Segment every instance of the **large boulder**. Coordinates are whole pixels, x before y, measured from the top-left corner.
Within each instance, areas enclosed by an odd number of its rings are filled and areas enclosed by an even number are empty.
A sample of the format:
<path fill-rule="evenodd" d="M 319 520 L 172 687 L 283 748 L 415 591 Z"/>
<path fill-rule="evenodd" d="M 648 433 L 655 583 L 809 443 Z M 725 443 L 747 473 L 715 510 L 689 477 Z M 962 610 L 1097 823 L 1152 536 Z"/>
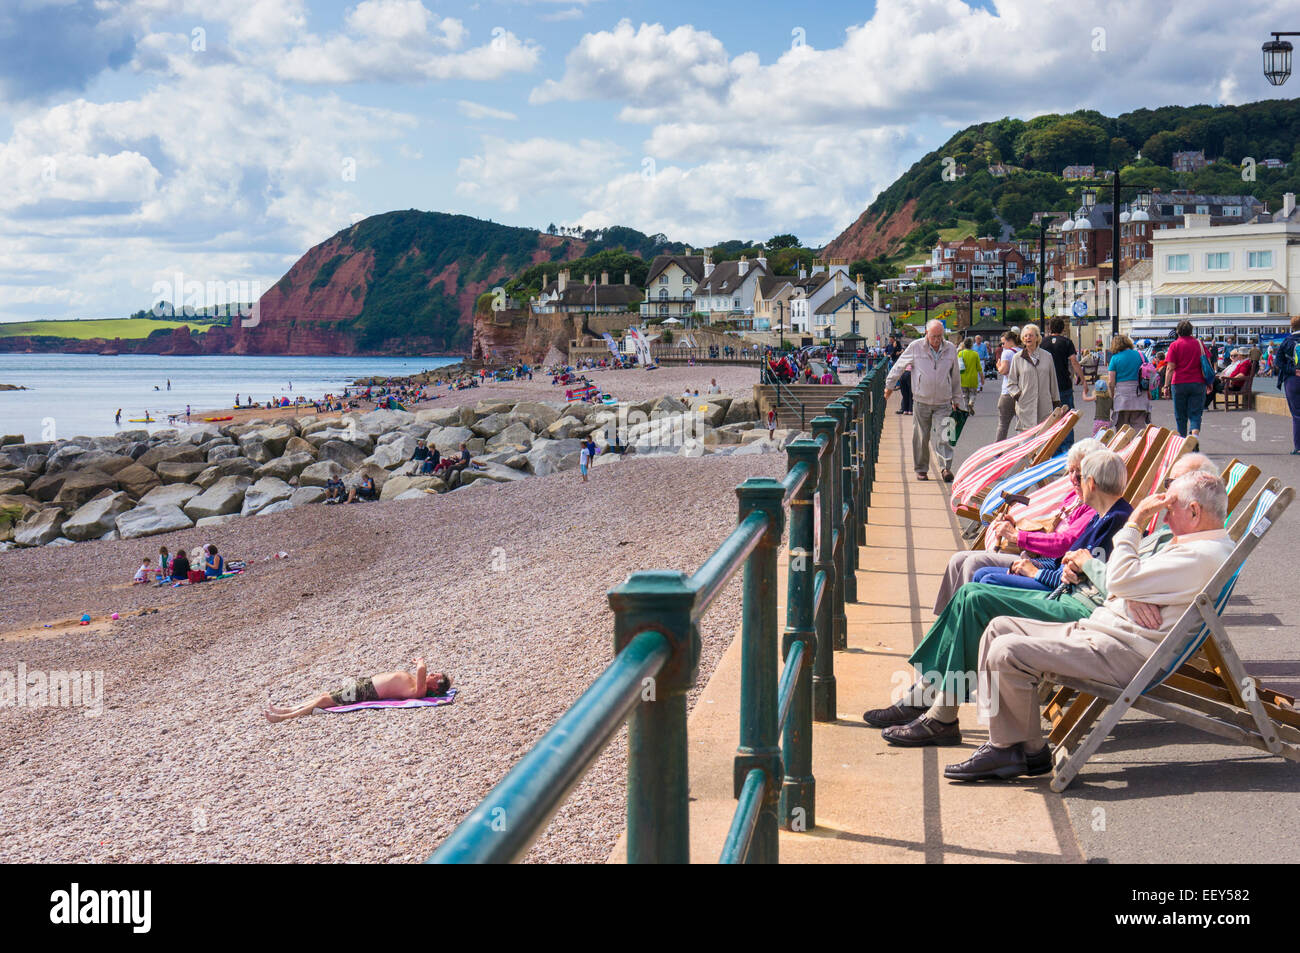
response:
<path fill-rule="evenodd" d="M 202 492 L 204 488 L 194 484 L 171 484 L 153 488 L 140 498 L 138 505 L 142 507 L 167 505 L 181 507 L 187 502 Z"/>
<path fill-rule="evenodd" d="M 367 452 L 351 443 L 336 439 L 331 439 L 320 445 L 318 451 L 319 461 L 332 461 L 337 463 L 345 469 L 350 470 L 355 468 L 363 463 L 367 456 Z"/>
<path fill-rule="evenodd" d="M 294 430 L 284 424 L 264 428 L 241 435 L 238 439 L 240 448 L 244 456 L 258 464 L 264 464 L 282 455 L 289 439 L 295 435 Z"/>
<path fill-rule="evenodd" d="M 486 448 L 493 451 L 511 448 L 521 451 L 529 449 L 535 439 L 533 431 L 520 419 L 516 418 L 511 424 L 487 441 Z"/>
<path fill-rule="evenodd" d="M 457 426 L 465 426 L 474 421 L 477 417 L 472 408 L 462 406 L 454 407 L 428 408 L 414 412 L 416 422 L 440 427 Z"/>
<path fill-rule="evenodd" d="M 320 486 L 301 486 L 293 490 L 287 502 L 292 507 L 307 505 L 323 502 L 326 497 L 326 491 Z"/>
<path fill-rule="evenodd" d="M 25 494 L 26 485 L 25 481 L 21 479 L 15 479 L 6 474 L 0 477 L 0 495 Z"/>
<path fill-rule="evenodd" d="M 432 489 L 440 492 L 446 488 L 445 482 L 439 478 L 428 476 L 392 476 L 385 482 L 380 494 L 380 500 L 387 500 L 393 499 L 406 492 L 412 490 L 423 491 L 427 489 Z"/>
<path fill-rule="evenodd" d="M 337 462 L 330 460 L 324 460 L 307 466 L 299 474 L 299 487 L 323 487 L 329 479 L 340 479 L 346 474 L 347 470 Z"/>
<path fill-rule="evenodd" d="M 89 452 L 91 448 L 69 442 L 61 445 L 46 457 L 46 471 L 51 473 L 78 467 L 78 460 Z"/>
<path fill-rule="evenodd" d="M 218 516 L 206 517 L 197 520 L 194 524 L 195 528 L 202 528 L 224 524 L 240 518 L 238 513 L 232 513 Z"/>
<path fill-rule="evenodd" d="M 293 490 L 288 483 L 281 479 L 269 476 L 260 478 L 246 489 L 241 511 L 241 515 L 250 515 L 256 513 L 270 505 L 282 501 L 286 501 L 292 496 Z"/>
<path fill-rule="evenodd" d="M 136 462 L 114 474 L 121 488 L 133 496 L 138 498 L 144 495 L 151 489 L 162 483 L 154 472 Z"/>
<path fill-rule="evenodd" d="M 533 432 L 540 432 L 560 418 L 559 410 L 539 402 L 522 401 L 516 404 L 507 416 L 513 421 L 521 421 Z"/>
<path fill-rule="evenodd" d="M 186 462 L 170 460 L 158 464 L 156 472 L 164 484 L 189 483 L 209 466 L 206 462 Z"/>
<path fill-rule="evenodd" d="M 93 468 L 112 475 L 135 463 L 130 457 L 122 454 L 106 452 L 102 450 L 94 449 L 86 452 L 77 458 L 76 463 L 77 468 Z"/>
<path fill-rule="evenodd" d="M 90 501 L 81 506 L 62 525 L 62 535 L 75 541 L 81 541 L 99 538 L 116 528 L 117 517 L 132 508 L 132 501 L 126 493 L 119 491 Z"/>
<path fill-rule="evenodd" d="M 472 411 L 473 419 L 479 419 L 494 414 L 510 412 L 514 406 L 514 402 L 500 398 L 485 398 L 473 406 Z M 469 425 L 462 416 L 462 425 Z"/>
<path fill-rule="evenodd" d="M 231 443 L 226 444 L 216 445 L 207 450 L 206 458 L 209 463 L 216 463 L 222 460 L 243 456 L 240 447 Z"/>
<path fill-rule="evenodd" d="M 578 468 L 582 441 L 575 439 L 553 440 L 538 439 L 526 455 L 528 463 L 528 471 L 539 476 L 545 476 L 557 472 Z"/>
<path fill-rule="evenodd" d="M 58 507 L 50 507 L 28 517 L 14 527 L 13 542 L 21 546 L 42 546 L 60 537 L 64 518 L 63 510 Z"/>
<path fill-rule="evenodd" d="M 189 462 L 204 462 L 204 454 L 195 446 L 188 443 L 176 443 L 172 444 L 160 444 L 149 449 L 136 459 L 136 463 L 152 469 L 164 461 Z"/>
<path fill-rule="evenodd" d="M 374 452 L 366 461 L 391 470 L 411 460 L 417 443 L 414 437 L 403 434 L 394 440 L 377 446 Z"/>
<path fill-rule="evenodd" d="M 474 433 L 466 427 L 449 427 L 436 431 L 431 432 L 429 438 L 430 443 L 434 446 L 443 454 L 453 453 L 458 451 L 461 443 L 466 443 L 475 437 Z"/>
<path fill-rule="evenodd" d="M 114 491 L 119 488 L 118 481 L 112 476 L 97 470 L 78 470 L 68 473 L 53 502 L 68 504 L 70 508 L 79 507 L 106 490 Z"/>
<path fill-rule="evenodd" d="M 154 506 L 141 506 L 124 513 L 117 518 L 116 529 L 121 539 L 129 539 L 186 529 L 194 525 L 192 520 L 180 507 L 170 504 L 162 504 Z"/>
<path fill-rule="evenodd" d="M 583 428 L 583 419 L 572 416 L 566 415 L 556 420 L 545 429 L 546 436 L 551 439 L 564 439 L 575 435 L 575 430 Z"/>
<path fill-rule="evenodd" d="M 758 419 L 758 410 L 753 398 L 738 398 L 733 400 L 727 410 L 724 422 L 726 424 L 754 421 Z"/>
<path fill-rule="evenodd" d="M 470 467 L 460 472 L 460 486 L 467 486 L 480 480 L 484 480 L 501 483 L 516 482 L 527 478 L 519 471 L 500 464 L 489 463 L 480 468 Z"/>
<path fill-rule="evenodd" d="M 694 409 L 704 417 L 711 427 L 716 427 L 723 424 L 732 402 L 732 398 L 715 395 L 694 402 Z"/>
<path fill-rule="evenodd" d="M 300 474 L 302 470 L 315 462 L 315 458 L 311 453 L 301 452 L 287 453 L 264 464 L 255 471 L 255 476 L 260 479 L 265 476 L 272 476 L 287 481 Z"/>
<path fill-rule="evenodd" d="M 215 516 L 238 512 L 243 504 L 246 491 L 253 481 L 245 476 L 227 476 L 220 479 L 197 496 L 189 500 L 183 508 L 186 515 L 195 520 L 210 516 Z"/>
<path fill-rule="evenodd" d="M 679 400 L 670 396 L 663 396 L 652 403 L 649 411 L 651 415 L 661 417 L 686 413 L 690 408 Z"/>
<path fill-rule="evenodd" d="M 356 468 L 344 478 L 344 482 L 347 487 L 359 486 L 363 478 L 368 474 L 374 481 L 376 490 L 381 492 L 383 487 L 391 476 L 387 470 L 374 464 L 367 463 Z"/>
<path fill-rule="evenodd" d="M 53 501 L 69 475 L 68 471 L 57 473 L 46 473 L 32 481 L 28 486 L 27 491 L 29 495 L 38 500 L 45 502 Z"/>
<path fill-rule="evenodd" d="M 415 422 L 416 418 L 412 412 L 382 409 L 370 412 L 361 416 L 357 423 L 358 429 L 373 436 L 377 436 L 406 424 Z"/>
<path fill-rule="evenodd" d="M 299 453 L 308 453 L 314 456 L 315 452 L 315 447 L 310 443 L 301 437 L 295 435 L 289 439 L 285 446 L 284 454 Z"/>
<path fill-rule="evenodd" d="M 471 424 L 469 429 L 479 436 L 486 438 L 492 437 L 504 430 L 511 422 L 505 414 L 499 413 L 494 413 L 480 419 Z"/>

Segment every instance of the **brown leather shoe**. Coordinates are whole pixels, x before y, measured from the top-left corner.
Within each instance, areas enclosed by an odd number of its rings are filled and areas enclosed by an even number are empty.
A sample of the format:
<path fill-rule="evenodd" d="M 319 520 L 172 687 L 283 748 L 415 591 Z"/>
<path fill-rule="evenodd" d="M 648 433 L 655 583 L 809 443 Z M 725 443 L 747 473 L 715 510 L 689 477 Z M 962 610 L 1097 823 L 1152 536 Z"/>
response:
<path fill-rule="evenodd" d="M 916 476 L 917 480 L 922 481 L 928 481 L 928 473 L 921 471 L 917 471 Z"/>
<path fill-rule="evenodd" d="M 928 709 L 924 707 L 907 706 L 900 703 L 885 708 L 870 710 L 864 713 L 863 718 L 868 725 L 877 728 L 887 728 L 907 724 L 925 713 Z"/>
<path fill-rule="evenodd" d="M 907 724 L 885 729 L 881 735 L 889 744 L 904 747 L 944 746 L 960 745 L 962 740 L 958 722 L 944 723 L 924 715 Z"/>
<path fill-rule="evenodd" d="M 949 483 L 953 482 L 954 478 L 953 472 L 949 469 L 946 468 L 941 471 L 941 477 L 944 482 Z"/>

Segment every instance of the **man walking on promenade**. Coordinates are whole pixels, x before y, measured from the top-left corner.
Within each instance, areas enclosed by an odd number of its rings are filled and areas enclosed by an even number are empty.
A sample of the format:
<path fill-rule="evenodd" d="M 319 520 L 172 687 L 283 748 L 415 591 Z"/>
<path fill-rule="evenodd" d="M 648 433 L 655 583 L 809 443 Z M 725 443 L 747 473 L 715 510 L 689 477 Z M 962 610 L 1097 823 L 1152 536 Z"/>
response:
<path fill-rule="evenodd" d="M 890 397 L 905 370 L 911 370 L 914 413 L 912 442 L 914 465 L 918 480 L 927 480 L 930 458 L 930 446 L 932 431 L 936 425 L 941 429 L 933 441 L 940 459 L 942 480 L 952 482 L 953 447 L 948 436 L 950 431 L 944 423 L 949 417 L 952 410 L 959 408 L 962 397 L 957 347 L 944 338 L 944 324 L 938 320 L 932 320 L 926 326 L 925 336 L 909 344 L 893 365 L 886 380 L 885 399 Z"/>

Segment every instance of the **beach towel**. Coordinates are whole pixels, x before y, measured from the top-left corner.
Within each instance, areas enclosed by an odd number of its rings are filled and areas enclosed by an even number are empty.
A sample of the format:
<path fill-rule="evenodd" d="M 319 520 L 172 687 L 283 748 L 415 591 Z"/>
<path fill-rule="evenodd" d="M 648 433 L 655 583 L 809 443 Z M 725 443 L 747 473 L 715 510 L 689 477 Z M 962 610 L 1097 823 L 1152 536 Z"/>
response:
<path fill-rule="evenodd" d="M 331 713 L 345 713 L 365 709 L 400 709 L 444 706 L 453 703 L 457 690 L 453 688 L 448 691 L 446 695 L 442 696 L 427 697 L 419 699 L 393 700 L 383 700 L 368 702 L 363 702 L 316 710 Z"/>

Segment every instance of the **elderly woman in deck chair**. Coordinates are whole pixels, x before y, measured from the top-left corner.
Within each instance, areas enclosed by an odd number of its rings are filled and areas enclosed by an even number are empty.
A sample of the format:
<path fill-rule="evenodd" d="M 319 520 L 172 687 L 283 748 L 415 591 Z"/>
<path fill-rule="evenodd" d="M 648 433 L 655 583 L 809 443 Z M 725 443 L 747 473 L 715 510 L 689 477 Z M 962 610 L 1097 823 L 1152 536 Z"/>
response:
<path fill-rule="evenodd" d="M 990 525 L 989 534 L 1018 547 L 1022 553 L 1050 557 L 1060 557 L 1078 537 L 1094 514 L 1078 494 L 1077 487 L 1063 502 L 1059 517 L 1053 526 L 1038 526 L 1021 529 L 1003 518 Z M 958 551 L 951 557 L 935 601 L 934 613 L 940 613 L 960 586 L 972 581 L 976 570 L 992 566 L 1009 570 L 1020 555 L 1006 552 L 978 549 Z M 1077 479 L 1082 461 L 1091 451 L 1104 449 L 1102 442 L 1092 438 L 1086 438 L 1075 443 L 1067 456 L 1067 474 Z"/>

